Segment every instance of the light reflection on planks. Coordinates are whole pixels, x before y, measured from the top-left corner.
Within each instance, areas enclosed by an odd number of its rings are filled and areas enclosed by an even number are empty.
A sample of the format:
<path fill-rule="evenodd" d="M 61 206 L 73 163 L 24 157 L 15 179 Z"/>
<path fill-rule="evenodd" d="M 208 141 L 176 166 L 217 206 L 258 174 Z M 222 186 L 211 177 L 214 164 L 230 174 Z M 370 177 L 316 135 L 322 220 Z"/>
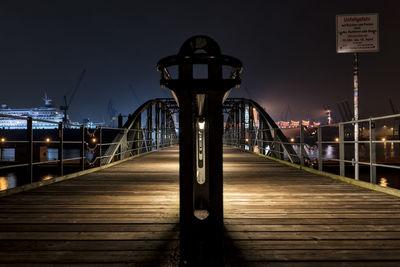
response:
<path fill-rule="evenodd" d="M 0 199 L 0 265 L 16 264 L 29 266 L 34 263 L 45 265 L 55 264 L 69 266 L 75 264 L 91 266 L 175 266 L 178 261 L 179 213 L 178 204 L 178 150 L 172 147 L 92 174 Z M 290 168 L 254 155 L 226 148 L 224 166 L 224 198 L 227 264 L 237 266 L 400 266 L 400 202 L 398 198 Z"/>
<path fill-rule="evenodd" d="M 393 266 L 400 265 L 400 199 L 392 196 L 358 187 L 284 166 L 247 153 L 239 153 L 231 149 L 226 149 L 226 153 L 232 153 L 226 159 L 224 167 L 225 181 L 224 197 L 226 238 L 230 252 L 229 256 L 231 265 L 250 266 Z"/>

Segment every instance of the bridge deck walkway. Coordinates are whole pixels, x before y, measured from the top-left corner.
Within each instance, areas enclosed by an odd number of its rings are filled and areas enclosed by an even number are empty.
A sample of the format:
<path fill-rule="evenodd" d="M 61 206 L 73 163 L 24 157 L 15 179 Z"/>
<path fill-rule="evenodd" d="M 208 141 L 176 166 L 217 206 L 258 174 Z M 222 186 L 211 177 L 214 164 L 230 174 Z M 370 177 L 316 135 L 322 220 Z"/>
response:
<path fill-rule="evenodd" d="M 0 265 L 16 264 L 30 266 L 34 263 L 42 265 L 62 264 L 69 266 L 75 263 L 82 265 L 175 266 L 178 258 L 178 151 L 176 147 L 148 154 L 101 171 L 0 199 Z M 260 266 L 308 266 L 312 265 L 319 266 L 398 266 L 400 262 L 400 198 L 346 184 L 329 178 L 308 173 L 235 149 L 225 148 L 224 157 L 224 195 L 226 239 L 226 259 L 231 265 Z"/>

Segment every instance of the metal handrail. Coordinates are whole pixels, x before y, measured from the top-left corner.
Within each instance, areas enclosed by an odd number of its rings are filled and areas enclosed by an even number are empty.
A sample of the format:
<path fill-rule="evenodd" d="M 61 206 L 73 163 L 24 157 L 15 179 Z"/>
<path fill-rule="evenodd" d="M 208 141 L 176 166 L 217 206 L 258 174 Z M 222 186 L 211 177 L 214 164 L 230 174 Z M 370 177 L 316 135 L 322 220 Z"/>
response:
<path fill-rule="evenodd" d="M 369 175 L 369 182 L 376 184 L 376 167 L 380 167 L 400 170 L 400 165 L 387 164 L 380 162 L 376 163 L 376 150 L 375 146 L 378 144 L 400 144 L 399 135 L 394 136 L 395 131 L 400 132 L 396 125 L 389 129 L 393 132 L 389 135 L 394 139 L 377 139 L 375 132 L 375 124 L 381 121 L 390 120 L 400 120 L 400 114 L 394 114 L 392 115 L 382 116 L 337 123 L 330 125 L 322 125 L 315 127 L 314 140 L 311 144 L 315 153 L 312 161 L 310 159 L 310 151 L 308 151 L 308 144 L 304 141 L 305 133 L 304 126 L 298 127 L 300 133 L 295 136 L 296 142 L 283 142 L 279 140 L 265 140 L 259 139 L 260 133 L 272 133 L 276 130 L 280 129 L 282 131 L 294 129 L 292 128 L 281 128 L 276 125 L 267 129 L 258 129 L 256 125 L 250 126 L 247 121 L 246 128 L 240 129 L 240 124 L 238 127 L 234 121 L 229 121 L 233 126 L 227 126 L 225 130 L 224 143 L 233 146 L 244 148 L 247 150 L 253 150 L 257 145 L 263 154 L 267 151 L 275 152 L 269 156 L 278 155 L 288 155 L 286 151 L 274 149 L 274 147 L 279 147 L 272 144 L 287 145 L 296 145 L 301 151 L 298 156 L 302 159 L 299 165 L 303 165 L 306 160 L 311 163 L 318 160 L 318 169 L 322 172 L 324 161 L 339 162 L 340 175 L 345 176 L 345 164 L 352 164 L 355 168 L 359 168 L 359 165 L 364 166 L 370 166 Z M 369 123 L 365 130 L 369 136 L 357 141 L 348 140 L 349 136 L 344 137 L 344 125 L 353 125 L 357 123 Z M 369 157 L 360 159 L 345 160 L 345 154 L 344 145 L 369 145 Z M 338 145 L 338 158 L 327 158 L 322 155 L 322 145 Z M 322 130 L 331 127 L 339 129 L 339 137 L 335 140 L 326 140 Z M 249 136 L 251 140 L 244 139 L 243 136 Z M 242 131 L 246 131 L 244 135 Z M 307 142 L 311 142 L 308 138 Z M 354 178 L 359 180 L 359 177 Z"/>
<path fill-rule="evenodd" d="M 155 150 L 161 148 L 173 145 L 177 143 L 177 136 L 175 130 L 159 127 L 155 129 L 140 128 L 130 129 L 123 127 L 97 127 L 91 132 L 85 126 L 66 123 L 42 120 L 24 117 L 0 114 L 0 116 L 22 120 L 27 120 L 26 124 L 27 140 L 5 140 L 0 135 L 0 149 L 14 148 L 22 146 L 26 148 L 24 163 L 13 164 L 9 162 L 5 165 L 0 165 L 0 170 L 8 170 L 18 168 L 28 168 L 28 176 L 32 184 L 33 180 L 33 167 L 48 164 L 57 164 L 57 170 L 58 176 L 64 175 L 64 162 L 69 161 L 80 161 L 80 170 L 106 165 L 114 161 Z M 55 128 L 44 130 L 54 130 L 58 128 L 58 135 L 57 140 L 33 140 L 34 124 L 36 121 L 56 124 Z M 58 159 L 50 160 L 35 161 L 33 155 L 35 146 L 45 145 L 48 147 L 58 148 Z M 113 154 L 109 156 L 106 152 L 109 147 L 122 144 L 119 142 L 110 142 L 102 137 L 107 133 L 109 138 L 122 132 L 127 134 L 131 137 L 126 139 L 127 147 L 122 147 Z M 66 140 L 63 132 L 65 126 L 79 126 L 80 133 L 76 133 L 75 140 Z M 74 156 L 68 158 L 64 158 L 65 154 L 63 152 L 66 145 L 72 146 L 79 149 L 80 157 Z M 89 157 L 84 154 L 92 153 L 94 157 Z M 103 159 L 107 159 L 108 163 L 104 165 Z M 154 101 L 160 101 L 159 99 Z"/>

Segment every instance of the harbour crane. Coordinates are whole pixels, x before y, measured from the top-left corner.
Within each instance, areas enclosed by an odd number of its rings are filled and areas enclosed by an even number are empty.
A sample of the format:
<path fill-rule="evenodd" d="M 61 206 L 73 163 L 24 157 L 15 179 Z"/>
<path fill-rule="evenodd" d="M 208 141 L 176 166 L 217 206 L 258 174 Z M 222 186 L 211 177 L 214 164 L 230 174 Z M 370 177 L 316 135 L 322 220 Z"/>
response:
<path fill-rule="evenodd" d="M 109 118 L 109 123 L 111 127 L 115 127 L 114 122 L 116 119 L 117 121 L 117 112 L 118 112 L 114 106 L 112 100 L 112 98 L 110 98 L 108 104 L 107 110 Z"/>
<path fill-rule="evenodd" d="M 338 111 L 339 111 L 341 117 L 343 122 L 347 121 L 351 121 L 353 118 L 351 117 L 353 117 L 348 100 L 344 100 L 340 102 L 338 102 L 336 103 Z"/>
<path fill-rule="evenodd" d="M 391 97 L 388 97 L 388 101 L 390 105 L 391 109 L 393 113 L 394 114 L 395 114 L 399 113 L 399 109 L 396 107 L 394 105 L 392 101 Z"/>
<path fill-rule="evenodd" d="M 345 116 L 341 106 L 340 103 L 337 102 L 336 104 L 337 106 L 338 111 L 339 111 L 341 117 L 341 121 L 344 122 L 346 121 L 346 116 Z"/>
<path fill-rule="evenodd" d="M 393 121 L 393 133 L 392 131 L 393 136 L 399 135 L 400 131 L 400 121 L 399 117 L 395 117 Z M 392 101 L 391 97 L 388 97 L 388 101 L 390 105 L 391 109 L 394 115 L 399 113 L 399 108 L 394 105 Z"/>
<path fill-rule="evenodd" d="M 86 71 L 86 69 L 83 69 L 83 70 L 79 76 L 78 80 L 76 84 L 72 93 L 69 98 L 69 102 L 67 99 L 67 92 L 64 96 L 64 105 L 60 106 L 60 110 L 64 111 L 64 114 L 63 123 L 67 123 L 69 122 L 68 113 L 69 108 L 80 85 L 85 75 Z"/>
<path fill-rule="evenodd" d="M 349 119 L 348 118 L 349 122 L 351 120 L 353 120 L 354 116 L 353 117 L 353 113 L 350 107 L 349 101 L 346 99 L 345 101 L 344 99 L 343 105 L 346 110 L 346 113 L 349 115 L 347 115 Z"/>
<path fill-rule="evenodd" d="M 139 99 L 131 83 L 128 84 L 128 85 L 131 92 L 134 98 L 134 100 L 137 104 L 139 107 L 140 103 Z"/>
<path fill-rule="evenodd" d="M 292 113 L 292 111 L 289 104 L 287 104 L 286 108 L 282 111 L 281 115 L 281 119 L 284 121 L 288 121 L 289 114 L 290 116 Z"/>

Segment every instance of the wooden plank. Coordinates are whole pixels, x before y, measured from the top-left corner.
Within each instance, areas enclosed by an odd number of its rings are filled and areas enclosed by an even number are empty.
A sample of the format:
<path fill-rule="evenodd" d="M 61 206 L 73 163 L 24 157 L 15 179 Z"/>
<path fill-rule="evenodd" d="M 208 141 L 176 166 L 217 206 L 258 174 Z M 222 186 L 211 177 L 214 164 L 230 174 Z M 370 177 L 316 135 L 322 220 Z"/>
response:
<path fill-rule="evenodd" d="M 234 259 L 237 258 L 248 261 L 267 261 L 265 262 L 274 261 L 350 261 L 380 261 L 384 262 L 385 260 L 392 261 L 400 261 L 400 250 L 396 249 L 376 250 L 372 249 L 368 250 L 364 249 L 344 250 L 339 249 L 331 250 L 304 250 L 306 249 L 298 250 L 292 250 L 294 249 L 286 250 L 274 249 L 272 250 L 249 250 L 243 251 L 243 254 L 239 254 L 233 255 Z"/>
<path fill-rule="evenodd" d="M 105 240 L 62 240 L 13 240 L 11 241 L 0 241 L 1 250 L 4 251 L 155 251 L 169 251 L 176 250 L 178 246 L 178 240 Z"/>
<path fill-rule="evenodd" d="M 0 266 L 12 264 L 20 266 L 36 264 L 42 266 L 79 264 L 79 266 L 177 266 L 178 262 L 179 211 L 178 188 L 178 155 L 176 149 L 166 149 L 93 173 L 80 177 L 0 199 Z M 358 187 L 282 165 L 251 154 L 232 149 L 225 149 L 224 160 L 224 186 L 226 262 L 234 266 L 400 266 L 400 201 L 396 197 Z"/>
<path fill-rule="evenodd" d="M 174 259 L 174 251 L 97 251 L 23 251 L 8 251 L 4 252 L 0 251 L 0 263 L 71 263 L 113 263 L 117 262 L 132 263 L 146 262 L 156 264 L 170 262 L 173 257 Z"/>
<path fill-rule="evenodd" d="M 229 256 L 234 266 L 289 266 L 338 266 L 342 265 L 366 266 L 370 263 L 374 266 L 399 264 L 398 250 L 400 243 L 399 198 L 334 181 L 328 178 L 306 173 L 296 169 L 284 168 L 278 164 L 268 162 L 264 166 L 260 165 L 260 158 L 256 158 L 257 164 L 249 163 L 253 158 L 242 155 L 234 160 L 235 152 L 230 150 L 229 164 L 224 164 L 225 184 L 225 219 L 226 239 L 234 253 Z"/>
<path fill-rule="evenodd" d="M 158 232 L 154 231 L 148 232 L 139 231 L 137 232 L 0 232 L 0 240 L 169 240 L 173 240 L 178 238 L 178 232 L 168 232 L 164 231 Z"/>
<path fill-rule="evenodd" d="M 140 231 L 151 232 L 173 232 L 178 231 L 178 224 L 166 223 L 122 223 L 116 224 L 111 223 L 89 224 L 69 223 L 71 224 L 50 224 L 2 224 L 0 228 L 0 232 L 39 232 L 45 230 L 48 232 L 136 232 Z"/>

